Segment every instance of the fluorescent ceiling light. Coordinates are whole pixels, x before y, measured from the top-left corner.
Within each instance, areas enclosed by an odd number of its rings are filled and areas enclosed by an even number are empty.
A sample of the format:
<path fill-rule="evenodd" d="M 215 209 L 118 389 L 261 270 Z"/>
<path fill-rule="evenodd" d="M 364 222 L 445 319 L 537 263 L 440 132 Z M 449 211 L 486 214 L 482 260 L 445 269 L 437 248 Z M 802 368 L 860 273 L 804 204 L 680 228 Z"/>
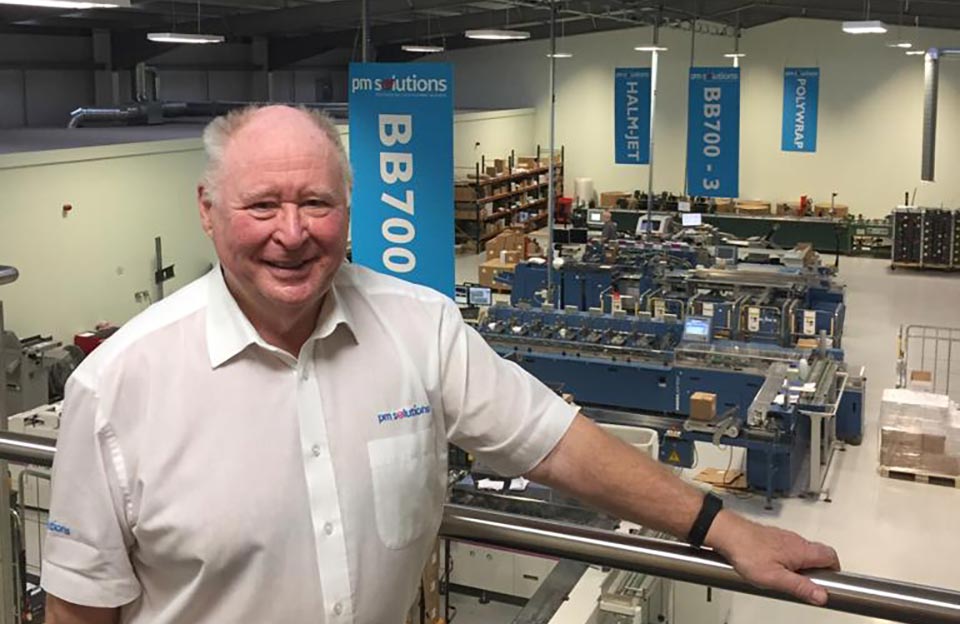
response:
<path fill-rule="evenodd" d="M 899 42 L 887 43 L 887 47 L 893 48 L 908 49 L 912 48 L 912 43 L 907 41 L 897 41 Z"/>
<path fill-rule="evenodd" d="M 162 32 L 153 32 L 147 34 L 147 39 L 154 42 L 163 43 L 196 44 L 208 44 L 221 43 L 225 40 L 224 36 L 219 35 L 201 34 Z"/>
<path fill-rule="evenodd" d="M 745 58 L 747 54 L 743 53 L 728 53 L 723 55 L 726 58 Z"/>
<path fill-rule="evenodd" d="M 131 4 L 130 0 L 107 0 L 91 1 L 69 0 L 0 0 L 0 4 L 28 6 L 46 8 L 74 9 L 113 8 L 130 8 Z"/>
<path fill-rule="evenodd" d="M 557 52 L 553 54 L 549 54 L 545 55 L 549 58 L 561 59 L 565 59 L 572 58 L 573 54 L 569 52 Z"/>
<path fill-rule="evenodd" d="M 910 56 L 914 56 L 925 55 L 927 51 L 921 50 L 910 50 L 905 52 L 906 55 Z"/>
<path fill-rule="evenodd" d="M 467 30 L 464 35 L 470 39 L 503 41 L 510 40 L 525 40 L 530 38 L 530 33 L 525 31 L 498 29 L 479 29 L 477 30 Z"/>
<path fill-rule="evenodd" d="M 865 20 L 861 21 L 845 21 L 842 26 L 843 32 L 850 34 L 883 34 L 887 32 L 887 28 L 882 21 L 872 20 Z"/>
<path fill-rule="evenodd" d="M 414 53 L 440 53 L 446 49 L 442 46 L 438 45 L 416 44 L 405 44 L 400 47 L 404 51 Z"/>
<path fill-rule="evenodd" d="M 669 48 L 655 45 L 648 45 L 646 46 L 640 46 L 634 47 L 634 51 L 645 52 L 663 52 L 668 50 Z"/>

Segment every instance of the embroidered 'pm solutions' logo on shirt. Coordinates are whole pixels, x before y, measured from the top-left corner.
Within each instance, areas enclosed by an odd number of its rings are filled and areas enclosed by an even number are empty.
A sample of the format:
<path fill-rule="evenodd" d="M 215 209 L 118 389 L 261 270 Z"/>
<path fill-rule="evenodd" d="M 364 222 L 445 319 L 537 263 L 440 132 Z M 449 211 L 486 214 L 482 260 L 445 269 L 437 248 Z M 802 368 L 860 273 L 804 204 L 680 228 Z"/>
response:
<path fill-rule="evenodd" d="M 378 424 L 406 419 L 416 417 L 425 414 L 431 414 L 431 407 L 428 405 L 413 405 L 413 406 L 390 412 L 381 413 L 377 415 Z"/>
<path fill-rule="evenodd" d="M 57 533 L 67 536 L 71 536 L 71 532 L 70 528 L 55 521 L 49 521 L 47 524 L 47 528 L 50 532 Z"/>

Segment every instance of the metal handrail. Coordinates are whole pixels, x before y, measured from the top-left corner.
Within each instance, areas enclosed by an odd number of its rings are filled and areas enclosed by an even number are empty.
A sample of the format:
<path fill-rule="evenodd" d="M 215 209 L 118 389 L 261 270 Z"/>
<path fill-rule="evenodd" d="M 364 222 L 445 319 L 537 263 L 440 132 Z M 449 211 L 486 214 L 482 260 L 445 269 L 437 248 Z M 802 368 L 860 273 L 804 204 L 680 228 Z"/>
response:
<path fill-rule="evenodd" d="M 0 285 L 3 285 L 11 283 L 17 280 L 19 276 L 19 273 L 17 269 L 13 267 L 4 265 L 0 265 Z"/>
<path fill-rule="evenodd" d="M 644 573 L 656 576 L 792 602 L 799 602 L 790 595 L 758 588 L 743 580 L 720 555 L 710 550 L 696 549 L 682 543 L 641 537 L 593 528 L 457 505 L 449 504 L 445 506 L 440 533 L 442 537 L 461 540 Z M 818 570 L 803 573 L 829 592 L 827 609 L 912 624 L 960 624 L 960 592 L 910 584 L 846 573 Z M 0 433 L 0 459 L 32 465 L 51 466 L 55 453 L 55 446 L 50 439 L 22 434 Z"/>
<path fill-rule="evenodd" d="M 790 595 L 758 588 L 743 580 L 721 556 L 713 551 L 696 549 L 682 543 L 641 537 L 582 526 L 455 505 L 446 505 L 440 533 L 443 537 L 469 541 L 620 569 L 641 572 L 661 577 L 792 602 L 800 602 Z M 960 592 L 909 584 L 847 573 L 817 570 L 803 573 L 829 592 L 828 609 L 911 624 L 960 624 Z"/>

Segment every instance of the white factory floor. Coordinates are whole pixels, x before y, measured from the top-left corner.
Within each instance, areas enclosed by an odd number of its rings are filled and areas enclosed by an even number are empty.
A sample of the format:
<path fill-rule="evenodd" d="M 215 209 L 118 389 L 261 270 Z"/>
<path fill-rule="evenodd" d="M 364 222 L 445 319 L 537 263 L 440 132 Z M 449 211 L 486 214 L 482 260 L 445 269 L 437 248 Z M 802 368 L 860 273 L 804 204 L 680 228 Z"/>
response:
<path fill-rule="evenodd" d="M 846 571 L 960 591 L 960 489 L 887 479 L 878 474 L 878 414 L 882 390 L 896 384 L 897 331 L 902 322 L 960 328 L 960 276 L 889 270 L 888 260 L 841 257 L 840 277 L 847 285 L 847 310 L 844 343 L 847 363 L 866 366 L 868 376 L 864 443 L 836 455 L 829 477 L 831 503 L 792 499 L 777 502 L 773 511 L 764 511 L 761 498 L 738 500 L 727 496 L 727 505 L 757 520 L 800 532 L 806 536 L 836 546 Z M 729 624 L 809 624 L 864 624 L 881 620 L 841 614 L 737 594 L 734 598 Z M 478 606 L 476 598 L 456 597 L 455 604 L 461 605 L 458 624 L 495 624 L 510 622 L 517 608 Z M 708 448 L 699 448 L 699 466 L 727 467 L 728 453 Z M 477 257 L 460 257 L 457 261 L 457 281 L 476 280 Z M 584 624 L 580 621 L 556 621 L 551 624 Z"/>

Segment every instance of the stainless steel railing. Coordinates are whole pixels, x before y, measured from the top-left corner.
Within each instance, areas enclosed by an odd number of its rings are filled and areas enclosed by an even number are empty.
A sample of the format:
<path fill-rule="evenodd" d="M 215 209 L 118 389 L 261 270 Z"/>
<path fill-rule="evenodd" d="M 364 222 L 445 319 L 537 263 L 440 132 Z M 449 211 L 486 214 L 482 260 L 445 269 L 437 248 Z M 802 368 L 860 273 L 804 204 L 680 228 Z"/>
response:
<path fill-rule="evenodd" d="M 758 588 L 744 581 L 722 557 L 711 551 L 695 549 L 683 543 L 639 537 L 588 527 L 447 504 L 440 532 L 443 537 L 520 550 L 615 568 L 643 572 L 656 576 L 793 602 L 798 602 L 791 596 Z M 828 609 L 913 624 L 960 623 L 960 593 L 840 572 L 810 571 L 805 574 L 829 592 Z"/>
<path fill-rule="evenodd" d="M 681 543 L 640 537 L 587 527 L 455 505 L 446 505 L 440 533 L 443 537 L 462 540 L 645 573 L 657 576 L 787 601 L 796 602 L 791 596 L 758 588 L 744 581 L 722 557 L 712 551 L 695 549 Z M 960 592 L 868 577 L 844 572 L 810 571 L 804 574 L 829 591 L 827 609 L 912 624 L 960 624 Z M 55 445 L 48 439 L 22 434 L 2 433 L 0 437 L 0 460 L 50 467 L 55 454 Z"/>

